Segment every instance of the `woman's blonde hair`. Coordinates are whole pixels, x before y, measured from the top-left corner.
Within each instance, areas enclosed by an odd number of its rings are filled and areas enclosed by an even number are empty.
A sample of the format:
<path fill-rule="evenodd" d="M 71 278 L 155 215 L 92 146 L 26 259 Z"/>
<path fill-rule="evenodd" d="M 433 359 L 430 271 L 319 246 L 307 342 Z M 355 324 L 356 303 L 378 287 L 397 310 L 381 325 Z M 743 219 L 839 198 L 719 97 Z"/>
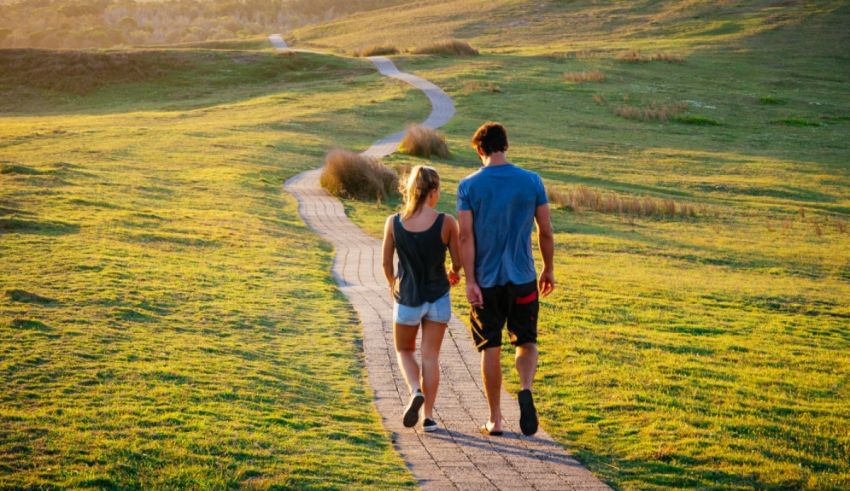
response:
<path fill-rule="evenodd" d="M 402 219 L 408 219 L 417 213 L 423 206 L 430 192 L 436 189 L 439 189 L 440 181 L 439 175 L 435 169 L 429 166 L 417 165 L 411 169 L 405 183 L 400 190 L 403 197 L 404 202 L 401 213 Z"/>

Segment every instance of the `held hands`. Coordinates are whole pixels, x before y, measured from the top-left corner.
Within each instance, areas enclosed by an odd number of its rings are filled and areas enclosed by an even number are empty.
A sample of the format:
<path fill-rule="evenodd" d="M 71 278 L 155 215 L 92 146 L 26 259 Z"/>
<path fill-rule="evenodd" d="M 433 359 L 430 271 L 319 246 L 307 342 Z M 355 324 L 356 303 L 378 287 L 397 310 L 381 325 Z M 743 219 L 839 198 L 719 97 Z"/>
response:
<path fill-rule="evenodd" d="M 544 297 L 548 295 L 553 291 L 555 286 L 554 273 L 553 269 L 544 269 L 541 273 L 538 282 L 538 288 L 541 296 Z"/>

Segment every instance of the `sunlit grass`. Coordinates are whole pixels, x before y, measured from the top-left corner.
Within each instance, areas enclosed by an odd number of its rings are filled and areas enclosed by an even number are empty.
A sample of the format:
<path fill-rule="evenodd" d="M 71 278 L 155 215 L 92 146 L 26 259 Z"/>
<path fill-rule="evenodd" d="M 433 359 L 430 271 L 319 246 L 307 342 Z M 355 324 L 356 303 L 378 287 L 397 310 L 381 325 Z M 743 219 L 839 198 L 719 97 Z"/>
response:
<path fill-rule="evenodd" d="M 586 186 L 603 193 L 693 204 L 701 212 L 692 218 L 555 210 L 558 288 L 543 306 L 538 400 L 545 428 L 602 478 L 625 489 L 714 488 L 847 488 L 850 476 L 848 331 L 850 285 L 847 75 L 840 69 L 846 37 L 846 5 L 827 1 L 779 7 L 768 1 L 723 4 L 684 2 L 471 2 L 445 1 L 359 15 L 295 32 L 294 41 L 335 47 L 340 51 L 389 42 L 403 50 L 431 39 L 465 37 L 484 53 L 476 58 L 405 56 L 398 63 L 446 89 L 456 100 L 459 115 L 444 129 L 453 157 L 429 162 L 442 172 L 442 209 L 453 213 L 456 183 L 478 166 L 468 138 L 483 120 L 500 120 L 509 127 L 514 161 L 540 173 L 550 186 Z M 62 86 L 32 85 L 18 72 L 3 72 L 0 126 L 0 342 L 2 484 L 16 487 L 285 488 L 402 487 L 413 483 L 379 425 L 363 375 L 357 322 L 330 278 L 331 251 L 300 222 L 294 200 L 280 191 L 283 179 L 320 164 L 329 147 L 358 149 L 427 115 L 426 97 L 401 83 L 378 78 L 369 63 L 314 56 L 270 57 L 271 50 L 229 43 L 206 50 L 164 50 L 186 63 L 146 78 L 96 85 L 82 97 Z M 687 102 L 688 110 L 668 121 L 618 118 L 609 107 L 655 103 Z M 350 216 L 377 237 L 385 216 L 399 203 L 345 202 Z M 626 51 L 679 54 L 687 63 L 624 63 L 616 54 Z M 563 74 L 604 72 L 605 84 L 565 84 Z M 386 163 L 400 169 L 423 160 L 395 155 Z M 509 357 L 504 357 L 509 390 L 517 389 Z M 455 295 L 455 311 L 465 312 L 462 295 Z"/>
<path fill-rule="evenodd" d="M 27 116 L 18 105 L 18 116 L 0 116 L 0 328 L 1 426 L 2 487 L 218 488 L 390 488 L 411 486 L 412 480 L 380 424 L 362 367 L 359 324 L 329 275 L 333 252 L 301 223 L 295 200 L 281 190 L 285 178 L 319 165 L 329 145 L 366 146 L 376 133 L 390 132 L 427 112 L 425 97 L 379 77 L 366 63 L 310 55 L 294 64 L 288 59 L 276 76 L 247 95 L 241 83 L 218 83 L 215 92 L 198 99 L 192 88 L 164 82 L 135 86 L 111 87 L 69 100 L 62 115 Z M 257 70 L 250 63 L 240 64 L 202 52 L 181 54 L 190 64 L 172 68 L 173 76 L 203 86 L 227 70 Z M 149 90 L 172 95 L 160 100 L 146 96 Z"/>
<path fill-rule="evenodd" d="M 556 232 L 558 290 L 545 301 L 541 318 L 541 363 L 537 389 L 544 427 L 606 481 L 625 489 L 713 488 L 729 489 L 772 488 L 842 489 L 850 484 L 850 438 L 846 423 L 850 419 L 848 309 L 850 294 L 850 195 L 847 175 L 846 76 L 834 76 L 835 51 L 826 36 L 820 45 L 798 48 L 821 56 L 792 56 L 800 41 L 839 26 L 846 13 L 824 24 L 780 30 L 746 42 L 746 52 L 730 53 L 723 46 L 689 55 L 686 63 L 622 63 L 609 56 L 527 56 L 486 54 L 463 62 L 405 57 L 399 65 L 441 85 L 455 98 L 459 115 L 444 128 L 453 158 L 431 162 L 441 173 L 443 211 L 454 212 L 456 182 L 479 166 L 468 140 L 481 121 L 498 120 L 508 125 L 513 162 L 541 173 L 549 186 L 585 186 L 603 193 L 690 204 L 700 211 L 692 218 L 557 209 L 552 213 Z M 667 122 L 622 119 L 609 110 L 612 104 L 648 105 L 654 101 L 687 101 L 688 110 Z M 376 204 L 347 201 L 347 213 L 376 237 L 397 203 Z M 605 84 L 564 84 L 563 73 L 599 70 L 606 74 Z M 501 91 L 465 90 L 470 81 L 484 78 Z M 505 356 L 504 367 L 509 390 L 518 389 L 510 356 Z M 409 156 L 393 156 L 388 164 L 402 166 L 422 162 Z M 455 311 L 464 319 L 467 308 L 461 294 L 455 296 Z M 769 94 L 784 104 L 764 103 L 759 95 Z M 702 124 L 700 117 L 723 125 Z M 780 56 L 788 65 L 773 64 Z"/>

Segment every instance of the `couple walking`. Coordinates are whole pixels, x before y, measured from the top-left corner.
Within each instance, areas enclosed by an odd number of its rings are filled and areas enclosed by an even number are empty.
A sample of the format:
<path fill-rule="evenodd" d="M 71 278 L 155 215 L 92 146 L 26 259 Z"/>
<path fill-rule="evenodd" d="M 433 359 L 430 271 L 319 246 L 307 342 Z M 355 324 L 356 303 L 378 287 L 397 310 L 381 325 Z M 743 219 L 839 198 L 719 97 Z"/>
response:
<path fill-rule="evenodd" d="M 481 428 L 482 433 L 496 437 L 503 434 L 500 400 L 502 377 L 500 362 L 503 328 L 506 323 L 511 342 L 516 348 L 516 366 L 522 390 L 518 394 L 521 430 L 526 436 L 537 432 L 538 421 L 531 390 L 537 366 L 537 324 L 540 296 L 548 295 L 554 287 L 553 260 L 554 242 L 546 193 L 541 178 L 535 173 L 516 167 L 507 160 L 508 141 L 505 127 L 492 121 L 481 126 L 473 136 L 472 143 L 484 166 L 460 182 L 457 192 L 458 220 L 435 210 L 440 194 L 440 179 L 435 169 L 423 165 L 413 168 L 403 189 L 403 211 L 386 218 L 383 247 L 383 267 L 394 301 L 394 335 L 397 358 L 411 395 L 403 416 L 404 427 L 414 427 L 418 422 L 424 405 L 423 431 L 434 431 L 438 428 L 433 413 L 439 382 L 439 353 L 446 327 L 451 316 L 450 287 L 459 283 L 461 267 L 466 278 L 466 294 L 470 309 L 472 339 L 481 355 L 481 367 L 489 410 L 489 419 Z M 530 242 L 534 221 L 537 225 L 539 245 L 545 268 L 537 278 Z M 421 325 L 421 369 L 414 356 L 417 332 Z M 446 272 L 446 250 L 451 256 L 451 270 Z M 398 256 L 398 272 L 392 259 L 395 252 Z"/>

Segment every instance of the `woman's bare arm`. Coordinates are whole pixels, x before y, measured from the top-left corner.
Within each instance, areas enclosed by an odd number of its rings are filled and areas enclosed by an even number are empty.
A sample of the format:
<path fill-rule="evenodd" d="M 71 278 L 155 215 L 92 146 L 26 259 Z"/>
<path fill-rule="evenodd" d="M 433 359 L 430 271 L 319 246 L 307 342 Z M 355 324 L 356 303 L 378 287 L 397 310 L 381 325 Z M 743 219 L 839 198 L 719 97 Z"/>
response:
<path fill-rule="evenodd" d="M 447 214 L 446 217 L 447 239 L 446 244 L 447 243 L 451 259 L 452 266 L 452 270 L 456 275 L 460 270 L 462 266 L 460 256 L 459 233 L 457 221 L 452 216 Z"/>
<path fill-rule="evenodd" d="M 395 248 L 393 230 L 393 224 L 394 214 L 387 218 L 385 225 L 382 252 L 382 263 L 385 276 L 390 288 L 392 289 L 395 279 L 394 264 L 394 254 Z"/>

